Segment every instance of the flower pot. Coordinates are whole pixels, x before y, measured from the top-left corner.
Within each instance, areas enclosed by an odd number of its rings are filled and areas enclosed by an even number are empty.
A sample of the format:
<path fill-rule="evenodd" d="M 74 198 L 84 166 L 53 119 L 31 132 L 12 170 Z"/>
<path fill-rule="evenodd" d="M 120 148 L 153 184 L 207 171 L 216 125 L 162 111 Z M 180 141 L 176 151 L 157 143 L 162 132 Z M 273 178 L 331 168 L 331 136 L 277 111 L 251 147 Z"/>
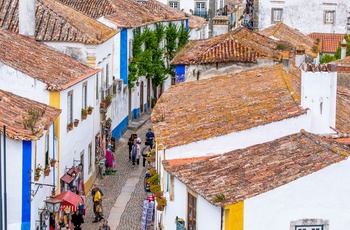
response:
<path fill-rule="evenodd" d="M 79 121 L 75 121 L 74 123 L 74 127 L 77 127 L 79 123 Z"/>
<path fill-rule="evenodd" d="M 164 211 L 164 207 L 166 206 L 160 205 L 158 204 L 156 208 L 156 209 L 160 211 Z"/>
<path fill-rule="evenodd" d="M 87 114 L 82 114 L 82 120 L 85 120 L 87 118 Z"/>
<path fill-rule="evenodd" d="M 40 177 L 41 176 L 35 176 L 34 179 L 36 181 L 38 181 Z"/>
<path fill-rule="evenodd" d="M 88 115 L 91 115 L 92 114 L 92 110 L 88 110 Z"/>
<path fill-rule="evenodd" d="M 68 131 L 71 131 L 73 128 L 73 124 L 69 124 L 67 127 Z"/>
<path fill-rule="evenodd" d="M 44 176 L 49 176 L 50 174 L 50 170 L 44 170 Z"/>
<path fill-rule="evenodd" d="M 50 161 L 50 166 L 53 167 L 55 166 L 56 161 Z"/>

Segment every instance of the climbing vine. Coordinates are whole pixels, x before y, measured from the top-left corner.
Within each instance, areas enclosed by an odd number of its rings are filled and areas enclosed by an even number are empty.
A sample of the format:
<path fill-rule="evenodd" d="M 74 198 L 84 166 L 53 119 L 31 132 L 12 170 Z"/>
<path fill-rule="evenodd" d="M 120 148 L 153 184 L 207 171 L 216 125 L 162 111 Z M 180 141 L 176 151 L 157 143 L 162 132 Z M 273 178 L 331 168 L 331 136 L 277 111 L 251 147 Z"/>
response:
<path fill-rule="evenodd" d="M 167 27 L 161 23 L 157 23 L 154 30 L 145 27 L 141 33 L 141 28 L 136 28 L 133 32 L 134 38 L 132 44 L 133 57 L 129 65 L 129 73 L 128 82 L 129 88 L 134 87 L 135 83 L 139 78 L 139 76 L 146 76 L 146 78 L 152 78 L 152 85 L 154 90 L 167 79 L 167 74 L 174 76 L 175 74 L 174 67 L 169 65 L 169 63 L 175 55 L 177 51 L 187 43 L 189 38 L 189 32 L 185 27 L 183 22 L 181 26 L 177 26 L 173 23 L 169 23 Z M 164 48 L 162 45 L 164 41 L 165 43 Z"/>

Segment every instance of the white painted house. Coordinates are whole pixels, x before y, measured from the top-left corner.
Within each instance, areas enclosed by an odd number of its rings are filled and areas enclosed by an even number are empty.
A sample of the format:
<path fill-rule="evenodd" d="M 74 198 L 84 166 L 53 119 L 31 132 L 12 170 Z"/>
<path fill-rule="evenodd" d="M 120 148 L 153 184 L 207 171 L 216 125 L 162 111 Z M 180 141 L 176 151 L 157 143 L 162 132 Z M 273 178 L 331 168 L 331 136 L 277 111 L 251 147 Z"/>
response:
<path fill-rule="evenodd" d="M 239 149 L 248 150 L 253 146 L 266 143 L 298 133 L 303 129 L 311 133 L 322 135 L 334 135 L 338 133 L 348 133 L 349 127 L 345 118 L 349 113 L 348 106 L 348 94 L 339 92 L 344 88 L 339 88 L 337 93 L 337 75 L 334 69 L 330 69 L 308 66 L 300 75 L 300 70 L 293 68 L 286 72 L 282 70 L 282 66 L 278 65 L 270 67 L 260 68 L 235 74 L 192 82 L 182 83 L 164 93 L 154 109 L 152 116 L 157 143 L 157 169 L 161 176 L 162 189 L 166 188 L 168 174 L 164 172 L 161 162 L 165 160 L 178 160 L 222 154 Z M 169 206 L 165 207 L 162 219 L 159 214 L 157 221 L 161 221 L 167 228 L 174 225 L 175 213 L 187 212 L 186 204 L 182 205 L 180 210 L 176 200 L 176 208 L 171 210 L 172 204 L 168 199 Z M 180 216 L 188 223 L 188 212 L 185 216 Z M 195 214 L 198 218 L 204 214 L 199 211 Z M 226 186 L 226 189 L 239 189 L 234 187 Z M 171 170 L 172 175 L 176 175 L 176 170 Z M 206 176 L 198 175 L 198 179 L 202 179 Z M 186 183 L 187 191 L 191 186 Z M 180 196 L 188 196 L 185 194 L 180 192 Z M 172 213 L 168 218 L 167 213 Z M 199 190 L 194 193 L 198 195 Z M 221 181 L 224 187 L 225 182 Z M 213 207 L 213 211 L 218 210 Z"/>
<path fill-rule="evenodd" d="M 349 33 L 350 29 L 349 23 L 350 17 L 350 7 L 347 0 L 327 0 L 323 1 L 313 0 L 308 1 L 300 0 L 287 1 L 283 0 L 254 0 L 254 5 L 253 16 L 254 28 L 260 31 L 272 25 L 282 22 L 291 27 L 296 28 L 306 35 L 314 32 L 327 33 L 340 33 L 342 34 Z"/>
<path fill-rule="evenodd" d="M 1 65 L 0 72 L 0 89 L 12 92 L 24 97 L 61 109 L 62 113 L 54 122 L 53 130 L 54 134 L 50 138 L 50 143 L 55 146 L 53 155 L 58 162 L 56 165 L 57 170 L 54 178 L 58 191 L 64 191 L 68 189 L 75 183 L 79 190 L 83 191 L 90 188 L 92 183 L 94 168 L 94 163 L 93 144 L 95 140 L 94 129 L 94 113 L 99 112 L 98 109 L 94 109 L 91 115 L 84 116 L 83 111 L 95 103 L 94 84 L 96 75 L 99 71 L 54 50 L 49 47 L 30 38 L 1 29 L 0 34 L 1 53 L 0 58 Z M 76 176 L 66 174 L 68 170 L 77 165 L 81 165 L 80 173 L 77 172 Z M 77 120 L 79 124 L 73 124 Z M 46 159 L 44 166 L 48 163 Z"/>
<path fill-rule="evenodd" d="M 1 204 L 3 212 L 1 216 L 0 228 L 5 230 L 5 222 L 8 230 L 29 229 L 35 229 L 40 223 L 45 221 L 42 215 L 45 205 L 44 201 L 58 185 L 56 179 L 57 174 L 59 173 L 55 167 L 49 167 L 50 173 L 46 176 L 41 170 L 39 179 L 35 180 L 35 171 L 40 166 L 45 167 L 49 160 L 53 158 L 57 158 L 56 145 L 54 141 L 54 121 L 59 117 L 61 110 L 53 107 L 0 89 L 0 121 L 1 129 L 0 134 L 1 170 L 0 174 L 1 182 Z M 5 74 L 8 80 L 12 78 L 11 73 Z M 40 186 L 38 183 L 43 184 L 52 186 Z M 1 69 L 5 69 L 3 63 Z M 16 88 L 19 89 L 18 83 Z M 5 125 L 6 129 L 2 129 Z M 4 72 L 0 74 L 3 76 Z"/>

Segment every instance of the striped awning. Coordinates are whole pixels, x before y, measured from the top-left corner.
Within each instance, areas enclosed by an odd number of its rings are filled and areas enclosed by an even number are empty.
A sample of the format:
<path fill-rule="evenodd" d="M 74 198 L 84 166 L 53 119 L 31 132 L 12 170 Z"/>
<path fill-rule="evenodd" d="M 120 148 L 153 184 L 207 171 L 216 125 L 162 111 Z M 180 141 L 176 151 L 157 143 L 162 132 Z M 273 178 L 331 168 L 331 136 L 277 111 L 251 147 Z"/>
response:
<path fill-rule="evenodd" d="M 66 212 L 66 213 L 75 212 L 77 209 L 77 207 L 73 205 L 61 205 L 60 208 L 60 210 Z"/>

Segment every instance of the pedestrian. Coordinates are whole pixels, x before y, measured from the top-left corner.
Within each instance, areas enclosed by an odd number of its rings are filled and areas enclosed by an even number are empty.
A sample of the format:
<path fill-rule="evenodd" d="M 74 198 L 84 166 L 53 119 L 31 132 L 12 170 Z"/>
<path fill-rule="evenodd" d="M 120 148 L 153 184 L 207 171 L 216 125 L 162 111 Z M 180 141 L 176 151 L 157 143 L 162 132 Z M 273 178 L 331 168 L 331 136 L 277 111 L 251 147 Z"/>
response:
<path fill-rule="evenodd" d="M 85 215 L 85 211 L 86 197 L 85 198 L 84 193 L 82 190 L 80 193 L 81 200 L 80 203 L 78 207 L 79 209 L 79 213 L 84 216 Z"/>
<path fill-rule="evenodd" d="M 137 165 L 139 165 L 140 149 L 139 143 L 138 145 L 136 138 L 134 141 L 134 144 L 132 148 L 132 165 L 136 165 L 135 164 L 136 161 Z"/>
<path fill-rule="evenodd" d="M 141 144 L 142 142 L 141 138 L 137 136 L 139 135 L 135 134 L 133 135 L 135 135 L 135 139 L 137 142 L 137 144 Z"/>
<path fill-rule="evenodd" d="M 145 142 L 145 146 L 143 147 L 141 151 L 141 155 L 143 156 L 143 167 L 145 167 L 146 160 L 147 154 L 145 154 L 151 150 L 151 146 L 146 143 L 148 142 Z"/>
<path fill-rule="evenodd" d="M 74 230 L 81 230 L 81 224 L 85 222 L 84 221 L 82 214 L 79 212 L 78 208 L 72 216 L 71 222 L 72 222 L 74 226 Z"/>
<path fill-rule="evenodd" d="M 129 161 L 131 161 L 131 152 L 133 144 L 135 137 L 134 133 L 133 135 L 132 133 L 128 141 L 129 151 Z"/>
<path fill-rule="evenodd" d="M 94 201 L 93 210 L 95 214 L 95 218 L 93 222 L 94 224 L 102 219 L 104 219 L 103 215 L 102 202 L 101 204 L 102 198 L 102 196 L 97 187 L 95 187 L 94 190 Z"/>
<path fill-rule="evenodd" d="M 151 149 L 153 148 L 154 136 L 155 138 L 153 131 L 152 133 L 152 129 L 150 128 L 149 128 L 147 133 L 146 134 L 146 141 L 147 145 L 149 145 Z"/>
<path fill-rule="evenodd" d="M 98 188 L 97 189 L 100 193 L 103 198 L 104 194 L 102 190 L 96 182 L 94 185 L 94 187 L 91 192 L 91 195 L 94 200 L 95 191 L 94 188 Z"/>
<path fill-rule="evenodd" d="M 75 194 L 79 195 L 79 191 L 78 191 L 76 186 L 73 186 L 71 190 L 71 192 L 75 193 Z"/>
<path fill-rule="evenodd" d="M 103 225 L 99 227 L 99 230 L 110 230 L 111 229 L 109 225 L 108 226 L 108 221 L 106 220 L 105 219 Z"/>

